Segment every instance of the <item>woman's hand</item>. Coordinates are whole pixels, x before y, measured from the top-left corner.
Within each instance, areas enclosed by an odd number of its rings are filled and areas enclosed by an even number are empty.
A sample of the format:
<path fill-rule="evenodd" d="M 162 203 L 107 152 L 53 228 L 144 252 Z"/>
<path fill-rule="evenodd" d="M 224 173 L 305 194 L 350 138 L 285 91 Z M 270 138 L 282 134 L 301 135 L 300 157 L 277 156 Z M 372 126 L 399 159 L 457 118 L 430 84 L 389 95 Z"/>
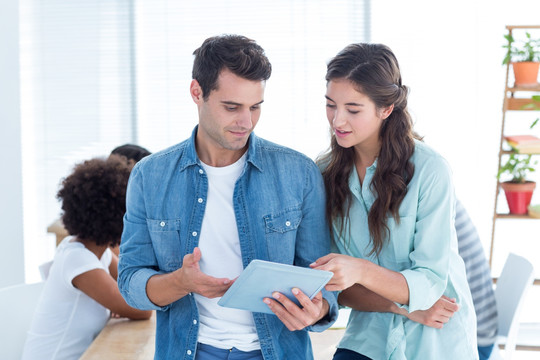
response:
<path fill-rule="evenodd" d="M 426 310 L 419 310 L 404 315 L 411 320 L 418 323 L 431 327 L 441 329 L 459 309 L 459 305 L 457 304 L 455 299 L 448 298 L 447 296 L 443 295 L 432 307 Z"/>
<path fill-rule="evenodd" d="M 331 291 L 338 291 L 346 289 L 357 283 L 361 283 L 362 264 L 363 260 L 358 258 L 352 257 L 347 255 L 331 253 L 316 260 L 314 263 L 310 264 L 310 267 L 316 269 L 330 271 L 334 274 L 332 278 L 325 287 L 326 290 Z"/>

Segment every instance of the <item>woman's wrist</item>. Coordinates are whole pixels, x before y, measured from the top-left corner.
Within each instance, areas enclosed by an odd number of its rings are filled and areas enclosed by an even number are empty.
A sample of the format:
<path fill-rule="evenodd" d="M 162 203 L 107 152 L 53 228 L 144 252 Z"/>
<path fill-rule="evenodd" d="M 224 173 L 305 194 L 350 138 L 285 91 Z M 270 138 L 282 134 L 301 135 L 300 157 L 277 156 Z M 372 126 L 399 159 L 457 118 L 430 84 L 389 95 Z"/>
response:
<path fill-rule="evenodd" d="M 359 258 L 356 259 L 357 264 L 355 267 L 356 271 L 355 272 L 355 281 L 357 284 L 364 285 L 363 279 L 365 279 L 366 272 L 369 265 L 367 260 Z"/>

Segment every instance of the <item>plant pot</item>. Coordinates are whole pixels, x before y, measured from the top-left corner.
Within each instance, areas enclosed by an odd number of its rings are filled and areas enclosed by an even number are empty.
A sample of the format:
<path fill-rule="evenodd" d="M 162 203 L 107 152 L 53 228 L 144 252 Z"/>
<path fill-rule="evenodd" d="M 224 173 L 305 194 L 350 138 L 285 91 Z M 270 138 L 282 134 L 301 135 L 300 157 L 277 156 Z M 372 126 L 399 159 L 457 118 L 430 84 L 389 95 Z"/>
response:
<path fill-rule="evenodd" d="M 528 210 L 527 208 L 531 201 L 532 195 L 537 183 L 530 181 L 524 183 L 520 183 L 504 182 L 500 184 L 501 188 L 505 191 L 505 194 L 510 212 L 512 214 L 518 214 L 520 215 L 527 214 Z"/>
<path fill-rule="evenodd" d="M 538 75 L 540 64 L 539 62 L 516 62 L 512 64 L 515 80 L 515 86 L 533 86 L 538 84 Z"/>

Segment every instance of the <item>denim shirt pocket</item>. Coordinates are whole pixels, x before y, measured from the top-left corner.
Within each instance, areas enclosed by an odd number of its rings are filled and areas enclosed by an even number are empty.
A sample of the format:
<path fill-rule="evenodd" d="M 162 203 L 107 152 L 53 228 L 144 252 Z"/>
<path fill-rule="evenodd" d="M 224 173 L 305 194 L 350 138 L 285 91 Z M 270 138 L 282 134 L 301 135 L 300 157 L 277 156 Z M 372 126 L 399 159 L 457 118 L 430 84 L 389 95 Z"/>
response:
<path fill-rule="evenodd" d="M 147 219 L 147 224 L 156 257 L 160 270 L 168 272 L 173 271 L 181 267 L 183 258 L 180 234 L 181 228 L 181 223 L 180 219 L 161 219 L 157 220 L 151 219 Z"/>
<path fill-rule="evenodd" d="M 265 234 L 267 245 L 269 260 L 282 263 L 292 264 L 294 260 L 296 237 L 297 231 L 302 219 L 302 211 L 298 208 L 292 208 L 277 212 L 264 216 L 265 228 Z"/>

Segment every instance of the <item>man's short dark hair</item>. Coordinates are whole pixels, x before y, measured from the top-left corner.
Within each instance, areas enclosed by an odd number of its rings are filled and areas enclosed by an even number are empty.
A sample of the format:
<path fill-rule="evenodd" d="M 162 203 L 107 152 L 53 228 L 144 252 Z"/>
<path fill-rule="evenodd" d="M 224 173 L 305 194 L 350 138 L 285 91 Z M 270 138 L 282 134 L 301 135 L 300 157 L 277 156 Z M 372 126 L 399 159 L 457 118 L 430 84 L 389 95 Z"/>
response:
<path fill-rule="evenodd" d="M 123 156 L 112 155 L 107 159 L 95 158 L 76 165 L 73 172 L 63 180 L 57 198 L 62 201 L 62 207 L 63 213 L 62 220 L 68 233 L 83 239 L 92 241 L 99 245 L 106 245 L 115 246 L 119 244 L 123 226 L 123 216 L 126 210 L 125 203 L 127 185 L 132 166 Z"/>
<path fill-rule="evenodd" d="M 262 48 L 253 40 L 243 36 L 239 35 L 226 34 L 206 39 L 200 47 L 194 51 L 195 57 L 192 74 L 192 78 L 198 81 L 203 93 L 203 99 L 207 100 L 211 91 L 217 89 L 218 78 L 221 71 L 226 68 L 236 75 L 248 80 L 259 81 L 264 81 L 269 79 L 271 74 L 271 65 Z"/>

